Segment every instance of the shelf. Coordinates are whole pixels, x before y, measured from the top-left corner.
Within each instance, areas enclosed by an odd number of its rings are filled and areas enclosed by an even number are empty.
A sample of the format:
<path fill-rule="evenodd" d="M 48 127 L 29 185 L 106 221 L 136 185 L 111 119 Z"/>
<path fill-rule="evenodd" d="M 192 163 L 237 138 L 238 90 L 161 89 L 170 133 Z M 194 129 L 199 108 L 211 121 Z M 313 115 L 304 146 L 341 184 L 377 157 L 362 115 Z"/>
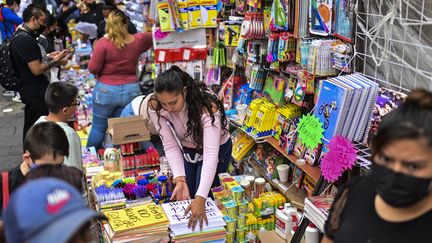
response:
<path fill-rule="evenodd" d="M 321 171 L 319 167 L 317 166 L 312 166 L 306 163 L 306 164 L 301 166 L 297 165 L 297 161 L 298 159 L 295 155 L 290 155 L 284 150 L 280 147 L 278 142 L 274 137 L 270 136 L 257 138 L 251 134 L 246 132 L 243 128 L 240 129 L 254 139 L 256 143 L 262 143 L 263 141 L 268 143 L 270 144 L 285 157 L 303 171 L 310 177 L 311 177 L 314 182 L 318 182 L 319 179 L 321 175 Z"/>
<path fill-rule="evenodd" d="M 266 169 L 254 159 L 250 158 L 248 162 L 257 172 L 258 170 L 258 174 L 262 177 L 274 188 L 278 191 L 294 206 L 302 210 L 304 209 L 304 203 L 306 196 L 305 190 L 299 189 L 290 183 L 282 183 L 277 180 L 278 179 L 273 179 L 269 178 L 266 174 Z"/>
<path fill-rule="evenodd" d="M 290 155 L 280 147 L 278 141 L 273 137 L 269 137 L 271 138 L 266 138 L 266 141 L 270 144 L 277 150 L 285 157 L 289 160 L 296 165 L 316 182 L 318 181 L 321 175 L 321 171 L 320 171 L 319 167 L 306 164 L 302 166 L 297 165 L 297 162 L 298 158 L 293 155 Z"/>

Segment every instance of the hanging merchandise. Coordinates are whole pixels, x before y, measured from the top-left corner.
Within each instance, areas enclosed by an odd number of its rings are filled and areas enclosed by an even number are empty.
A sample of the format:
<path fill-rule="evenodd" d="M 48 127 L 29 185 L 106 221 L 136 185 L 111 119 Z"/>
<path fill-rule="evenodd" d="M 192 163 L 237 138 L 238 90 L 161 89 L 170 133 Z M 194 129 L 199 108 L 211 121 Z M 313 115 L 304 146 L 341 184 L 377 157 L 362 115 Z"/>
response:
<path fill-rule="evenodd" d="M 236 0 L 236 10 L 238 14 L 243 15 L 246 13 L 246 0 Z"/>
<path fill-rule="evenodd" d="M 249 87 L 253 89 L 258 91 L 262 91 L 266 76 L 266 71 L 259 65 L 253 65 L 251 72 L 249 83 Z"/>
<path fill-rule="evenodd" d="M 162 0 L 160 0 L 158 3 L 157 7 L 158 11 L 158 15 L 160 26 L 162 32 L 174 31 L 175 30 L 174 26 L 174 22 L 170 13 L 168 1 Z"/>
<path fill-rule="evenodd" d="M 213 50 L 213 64 L 217 66 L 226 66 L 227 64 L 226 49 L 223 42 L 217 42 L 214 49 Z"/>
<path fill-rule="evenodd" d="M 202 27 L 207 27 L 205 28 L 212 27 L 217 27 L 217 12 L 218 14 L 217 8 L 218 0 L 200 0 L 200 7 L 202 22 Z"/>
<path fill-rule="evenodd" d="M 334 5 L 335 10 L 334 33 L 334 35 L 346 41 L 351 42 L 352 38 L 353 15 L 354 11 L 354 1 L 352 0 L 335 0 L 335 7 Z"/>
<path fill-rule="evenodd" d="M 280 76 L 277 76 L 270 73 L 268 73 L 266 78 L 264 87 L 263 94 L 271 99 L 276 105 L 281 106 L 283 103 L 284 99 L 284 95 L 286 79 Z"/>
<path fill-rule="evenodd" d="M 267 49 L 267 56 L 266 60 L 270 63 L 272 63 L 278 61 L 278 51 L 279 37 L 279 33 L 273 32 L 271 32 L 269 37 Z"/>
<path fill-rule="evenodd" d="M 300 40 L 300 53 L 299 51 L 300 57 L 300 63 L 299 61 L 301 68 L 305 69 L 306 67 L 307 69 L 308 61 L 309 49 L 312 42 L 311 41 L 311 40 L 306 39 L 304 40 Z"/>
<path fill-rule="evenodd" d="M 282 62 L 295 61 L 295 57 L 296 45 L 295 39 L 293 38 L 293 34 L 290 32 L 281 32 L 280 35 L 278 49 L 278 61 Z"/>
<path fill-rule="evenodd" d="M 286 17 L 286 12 L 280 0 L 274 0 L 272 6 L 271 14 L 271 18 L 270 29 L 273 31 L 282 30 L 287 30 L 288 26 L 288 25 Z"/>
<path fill-rule="evenodd" d="M 176 0 L 178 8 L 179 14 L 180 23 L 182 27 L 184 30 L 188 30 L 189 28 L 189 18 L 188 1 L 186 0 Z"/>
<path fill-rule="evenodd" d="M 188 4 L 189 20 L 189 27 L 192 29 L 198 28 L 202 27 L 202 21 L 200 5 L 199 0 L 188 0 Z"/>
<path fill-rule="evenodd" d="M 297 77 L 298 81 L 299 82 L 303 84 L 303 89 L 306 94 L 313 94 L 315 91 L 315 81 L 313 75 L 304 70 L 302 70 L 297 73 Z"/>
<path fill-rule="evenodd" d="M 224 40 L 225 46 L 237 47 L 239 43 L 240 35 L 240 31 L 241 27 L 240 26 L 237 22 L 227 21 L 226 21 L 223 26 L 224 26 Z"/>
<path fill-rule="evenodd" d="M 294 29 L 294 34 L 296 38 L 302 38 L 307 37 L 309 36 L 308 25 L 309 2 L 308 0 L 307 0 L 296 0 L 296 14 L 295 21 L 296 21 Z"/>
<path fill-rule="evenodd" d="M 245 16 L 244 20 L 241 27 L 241 35 L 243 38 L 250 39 L 261 39 L 265 37 L 264 22 L 264 17 L 262 13 L 255 13 L 248 11 Z"/>
<path fill-rule="evenodd" d="M 332 17 L 332 4 L 333 0 L 310 0 L 309 13 L 310 23 L 309 29 L 311 33 L 316 35 L 327 36 L 331 33 Z"/>
<path fill-rule="evenodd" d="M 320 40 L 313 40 L 309 50 L 307 65 L 307 70 L 308 72 L 318 76 L 332 76 L 337 74 L 336 70 L 333 67 L 331 58 L 332 50 L 332 45 L 335 40 L 324 40 L 318 39 Z"/>
<path fill-rule="evenodd" d="M 351 64 L 350 62 L 352 58 L 352 48 L 350 44 L 346 44 L 340 41 L 334 41 L 332 45 L 332 57 L 333 67 L 344 72 L 351 72 Z"/>
<path fill-rule="evenodd" d="M 245 0 L 247 1 L 247 5 L 251 7 L 252 8 L 257 9 L 261 9 L 262 7 L 262 1 L 260 0 Z"/>

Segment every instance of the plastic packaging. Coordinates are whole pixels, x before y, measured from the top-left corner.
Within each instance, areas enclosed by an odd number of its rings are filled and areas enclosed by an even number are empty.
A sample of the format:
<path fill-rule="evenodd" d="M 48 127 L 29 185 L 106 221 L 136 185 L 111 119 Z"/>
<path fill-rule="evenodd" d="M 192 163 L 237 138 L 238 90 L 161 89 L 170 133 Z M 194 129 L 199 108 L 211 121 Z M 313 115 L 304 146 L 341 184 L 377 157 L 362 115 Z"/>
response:
<path fill-rule="evenodd" d="M 257 197 L 263 193 L 264 193 L 265 179 L 260 177 L 255 179 L 255 196 L 257 196 Z"/>
<path fill-rule="evenodd" d="M 310 223 L 306 229 L 305 234 L 305 243 L 319 243 L 319 231 L 317 227 L 314 224 Z"/>
<path fill-rule="evenodd" d="M 241 185 L 244 190 L 245 196 L 248 200 L 251 200 L 252 198 L 252 190 L 250 182 L 246 180 L 240 182 Z"/>
<path fill-rule="evenodd" d="M 288 233 L 289 233 L 291 229 L 290 224 L 290 215 L 287 215 L 284 209 L 284 206 L 279 206 L 279 207 L 276 212 L 276 227 L 275 231 L 277 235 L 281 237 L 282 239 L 286 240 L 286 237 Z"/>

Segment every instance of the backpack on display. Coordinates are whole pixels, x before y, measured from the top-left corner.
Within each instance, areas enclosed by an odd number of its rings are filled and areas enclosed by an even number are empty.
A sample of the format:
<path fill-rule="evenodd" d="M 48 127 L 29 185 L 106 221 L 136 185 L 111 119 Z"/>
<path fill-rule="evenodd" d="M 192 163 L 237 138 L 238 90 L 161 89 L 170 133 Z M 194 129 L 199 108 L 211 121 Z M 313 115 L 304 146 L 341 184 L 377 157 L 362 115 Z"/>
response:
<path fill-rule="evenodd" d="M 20 35 L 20 33 L 14 35 L 10 41 L 1 45 L 0 46 L 0 84 L 5 90 L 10 91 L 17 91 L 21 85 L 21 81 L 16 70 L 15 70 L 13 61 L 11 53 L 11 47 L 10 47 L 12 42 L 16 37 Z"/>

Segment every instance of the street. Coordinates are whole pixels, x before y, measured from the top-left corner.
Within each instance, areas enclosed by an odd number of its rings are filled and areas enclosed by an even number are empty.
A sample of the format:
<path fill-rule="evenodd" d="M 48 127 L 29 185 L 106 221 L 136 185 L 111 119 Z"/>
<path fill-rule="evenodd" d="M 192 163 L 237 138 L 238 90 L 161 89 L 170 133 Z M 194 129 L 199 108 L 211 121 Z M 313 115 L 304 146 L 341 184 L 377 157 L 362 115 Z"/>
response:
<path fill-rule="evenodd" d="M 21 103 L 13 101 L 11 96 L 3 96 L 0 91 L 0 171 L 8 170 L 14 167 L 22 162 L 22 133 L 24 118 L 24 105 Z"/>

